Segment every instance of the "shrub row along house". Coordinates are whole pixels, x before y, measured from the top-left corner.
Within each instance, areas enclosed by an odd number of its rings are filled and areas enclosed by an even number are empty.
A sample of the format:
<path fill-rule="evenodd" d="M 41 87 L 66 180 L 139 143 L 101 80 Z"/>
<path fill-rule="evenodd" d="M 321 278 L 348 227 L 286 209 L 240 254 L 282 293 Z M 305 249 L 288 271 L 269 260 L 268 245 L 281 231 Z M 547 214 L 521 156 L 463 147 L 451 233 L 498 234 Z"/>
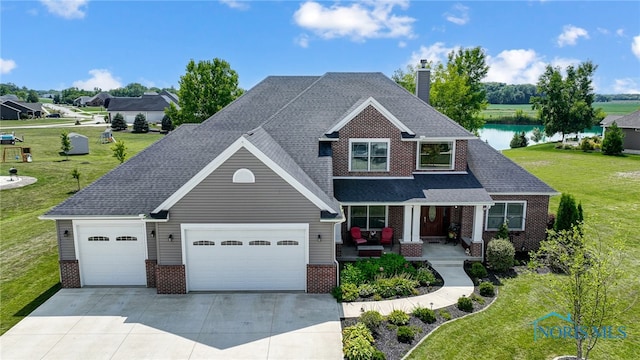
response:
<path fill-rule="evenodd" d="M 89 285 L 147 285 L 162 293 L 215 290 L 297 290 L 311 292 L 329 292 L 337 283 L 337 254 L 349 244 L 348 231 L 355 224 L 365 232 L 393 227 L 395 248 L 407 257 L 421 256 L 425 237 L 444 235 L 449 224 L 458 223 L 462 238 L 473 256 L 482 256 L 486 242 L 494 235 L 499 225 L 509 219 L 509 227 L 524 234 L 518 247 L 534 250 L 545 235 L 549 198 L 557 192 L 445 116 L 428 106 L 429 72 L 419 72 L 418 96 L 409 93 L 381 73 L 328 73 L 322 76 L 271 76 L 201 124 L 185 124 L 48 212 L 43 218 L 56 221 L 62 283 L 65 288 Z M 113 184 L 127 182 L 127 191 Z"/>
<path fill-rule="evenodd" d="M 108 110 L 110 121 L 114 118 L 117 113 L 122 114 L 126 122 L 130 124 L 134 123 L 136 115 L 141 113 L 145 115 L 145 119 L 150 123 L 160 123 L 164 115 L 164 110 L 169 107 L 173 102 L 179 110 L 178 99 L 176 94 L 167 91 L 163 91 L 159 93 L 152 92 L 143 94 L 141 97 L 112 97 L 108 103 Z"/>

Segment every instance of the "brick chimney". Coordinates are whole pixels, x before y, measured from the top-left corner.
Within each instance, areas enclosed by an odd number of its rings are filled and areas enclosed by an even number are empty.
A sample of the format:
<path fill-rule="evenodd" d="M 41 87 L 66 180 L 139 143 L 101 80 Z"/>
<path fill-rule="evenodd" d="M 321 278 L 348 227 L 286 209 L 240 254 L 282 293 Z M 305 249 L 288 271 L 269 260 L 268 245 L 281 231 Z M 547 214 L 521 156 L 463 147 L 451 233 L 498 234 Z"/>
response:
<path fill-rule="evenodd" d="M 416 77 L 416 96 L 420 99 L 429 104 L 430 82 L 430 71 L 427 67 L 427 60 L 420 60 L 420 66 L 417 70 Z"/>

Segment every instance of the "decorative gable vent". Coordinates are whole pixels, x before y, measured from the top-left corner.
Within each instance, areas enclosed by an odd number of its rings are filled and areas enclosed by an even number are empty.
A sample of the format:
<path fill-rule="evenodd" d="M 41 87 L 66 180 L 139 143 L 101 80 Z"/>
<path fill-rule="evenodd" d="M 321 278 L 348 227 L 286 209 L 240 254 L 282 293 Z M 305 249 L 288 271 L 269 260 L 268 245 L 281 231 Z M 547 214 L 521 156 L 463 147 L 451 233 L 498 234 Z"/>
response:
<path fill-rule="evenodd" d="M 241 168 L 236 171 L 233 176 L 233 183 L 255 183 L 255 178 L 254 174 L 250 170 L 245 168 Z"/>

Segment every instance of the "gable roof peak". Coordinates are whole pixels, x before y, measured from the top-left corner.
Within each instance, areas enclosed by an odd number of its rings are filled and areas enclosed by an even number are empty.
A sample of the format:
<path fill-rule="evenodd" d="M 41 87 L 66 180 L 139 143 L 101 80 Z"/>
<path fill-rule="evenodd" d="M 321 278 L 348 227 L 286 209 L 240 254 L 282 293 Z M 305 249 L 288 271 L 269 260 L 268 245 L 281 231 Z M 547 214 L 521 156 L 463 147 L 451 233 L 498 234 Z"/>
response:
<path fill-rule="evenodd" d="M 387 109 L 374 98 L 371 96 L 367 98 L 362 98 L 355 103 L 352 108 L 348 110 L 347 114 L 343 117 L 333 126 L 324 133 L 327 135 L 337 132 L 353 119 L 365 109 L 370 106 L 374 107 L 379 112 L 401 131 L 410 135 L 416 135 L 413 131 L 403 123 Z"/>

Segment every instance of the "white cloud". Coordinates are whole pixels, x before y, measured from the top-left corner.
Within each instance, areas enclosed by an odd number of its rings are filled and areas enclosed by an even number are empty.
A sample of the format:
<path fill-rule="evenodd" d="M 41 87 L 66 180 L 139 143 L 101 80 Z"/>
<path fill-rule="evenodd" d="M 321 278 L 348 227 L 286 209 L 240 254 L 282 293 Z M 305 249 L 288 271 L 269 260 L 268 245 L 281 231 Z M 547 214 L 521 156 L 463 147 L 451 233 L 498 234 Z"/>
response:
<path fill-rule="evenodd" d="M 80 80 L 73 82 L 73 86 L 81 89 L 88 90 L 92 90 L 95 88 L 99 88 L 105 91 L 122 87 L 122 83 L 116 78 L 106 69 L 94 69 L 89 71 L 91 78 L 84 80 Z"/>
<path fill-rule="evenodd" d="M 608 35 L 611 32 L 608 29 L 604 28 L 597 27 L 597 31 L 602 34 Z"/>
<path fill-rule="evenodd" d="M 410 3 L 406 0 L 386 0 L 382 1 L 364 0 L 352 3 L 347 6 L 336 4 L 329 6 L 311 0 L 302 4 L 292 17 L 297 25 L 313 32 L 324 39 L 346 37 L 356 41 L 363 41 L 369 38 L 386 38 L 413 37 L 412 26 L 414 18 L 392 14 L 395 6 L 406 9 Z"/>
<path fill-rule="evenodd" d="M 567 45 L 575 45 L 577 41 L 581 36 L 589 40 L 589 36 L 587 30 L 571 25 L 565 25 L 563 28 L 563 32 L 559 35 L 557 39 L 557 43 L 559 47 L 563 47 Z"/>
<path fill-rule="evenodd" d="M 407 45 L 408 44 L 404 41 L 399 41 L 398 46 L 400 48 L 405 48 Z"/>
<path fill-rule="evenodd" d="M 419 50 L 412 52 L 410 59 L 407 64 L 408 65 L 415 66 L 420 63 L 420 60 L 425 59 L 429 62 L 434 64 L 440 62 L 446 62 L 447 54 L 458 49 L 460 47 L 446 47 L 443 42 L 437 42 L 432 45 L 428 47 L 422 45 Z"/>
<path fill-rule="evenodd" d="M 613 89 L 615 93 L 632 94 L 640 94 L 640 85 L 634 80 L 630 78 L 624 78 L 622 79 L 615 79 Z"/>
<path fill-rule="evenodd" d="M 4 59 L 0 58 L 0 74 L 9 74 L 12 70 L 16 68 L 17 66 L 14 60 L 8 59 Z"/>
<path fill-rule="evenodd" d="M 504 50 L 494 57 L 487 55 L 487 64 L 490 67 L 486 78 L 482 81 L 493 82 L 500 82 L 508 84 L 535 84 L 547 65 L 535 51 L 531 49 L 513 49 L 511 50 Z"/>
<path fill-rule="evenodd" d="M 620 37 L 624 37 L 625 36 L 624 31 L 625 30 L 621 28 L 616 30 L 616 35 Z"/>
<path fill-rule="evenodd" d="M 469 20 L 469 7 L 465 6 L 461 4 L 455 4 L 453 7 L 452 12 L 448 12 L 444 14 L 446 20 L 455 24 L 460 25 L 465 25 Z"/>
<path fill-rule="evenodd" d="M 238 0 L 219 0 L 220 2 L 221 3 L 233 9 L 241 10 L 245 10 L 249 9 L 249 5 L 247 2 Z"/>
<path fill-rule="evenodd" d="M 640 59 L 640 35 L 634 36 L 631 44 L 631 48 L 634 55 L 639 59 Z"/>
<path fill-rule="evenodd" d="M 309 45 L 309 36 L 306 34 L 302 34 L 298 36 L 294 41 L 297 45 L 303 48 L 307 48 Z"/>
<path fill-rule="evenodd" d="M 564 58 L 560 58 L 556 57 L 551 61 L 551 65 L 554 67 L 559 67 L 564 72 L 569 65 L 573 66 L 574 68 L 580 65 L 581 61 L 578 59 Z"/>
<path fill-rule="evenodd" d="M 49 12 L 53 14 L 57 15 L 66 19 L 78 19 L 83 18 L 86 14 L 86 9 L 80 9 L 86 7 L 88 3 L 88 0 L 40 0 L 41 3 L 46 6 Z"/>

